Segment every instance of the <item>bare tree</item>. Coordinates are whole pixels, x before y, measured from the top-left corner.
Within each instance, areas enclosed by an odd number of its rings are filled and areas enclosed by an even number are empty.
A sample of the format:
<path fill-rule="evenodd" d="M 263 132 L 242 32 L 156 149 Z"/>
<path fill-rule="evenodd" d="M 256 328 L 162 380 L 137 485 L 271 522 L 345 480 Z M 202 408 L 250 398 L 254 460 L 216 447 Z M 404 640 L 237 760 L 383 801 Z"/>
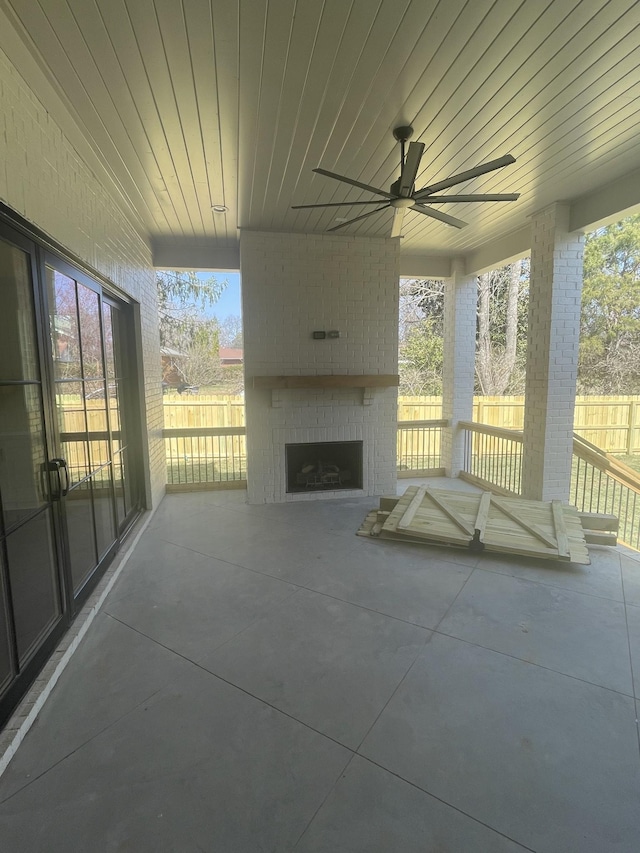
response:
<path fill-rule="evenodd" d="M 478 276 L 478 297 L 476 363 L 476 375 L 480 394 L 500 396 L 510 390 L 520 390 L 523 372 L 517 368 L 521 291 L 523 273 L 521 261 Z"/>
<path fill-rule="evenodd" d="M 243 348 L 243 330 L 242 317 L 238 315 L 228 315 L 224 320 L 220 321 L 219 328 L 220 344 L 225 347 L 236 348 Z"/>

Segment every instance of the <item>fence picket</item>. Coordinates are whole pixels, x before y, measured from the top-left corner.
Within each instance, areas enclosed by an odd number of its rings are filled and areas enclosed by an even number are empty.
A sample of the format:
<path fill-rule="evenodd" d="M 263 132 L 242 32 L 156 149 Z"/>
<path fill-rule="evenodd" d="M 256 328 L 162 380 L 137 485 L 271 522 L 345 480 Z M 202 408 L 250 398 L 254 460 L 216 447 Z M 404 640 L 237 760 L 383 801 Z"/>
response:
<path fill-rule="evenodd" d="M 607 452 L 617 454 L 640 454 L 640 396 L 580 396 L 576 398 L 574 431 Z M 192 395 L 179 397 L 166 395 L 164 399 L 165 428 L 233 427 L 244 426 L 244 397 L 239 395 Z M 505 396 L 501 397 L 474 397 L 473 421 L 493 426 L 512 429 L 523 429 L 524 396 Z M 398 397 L 398 421 L 432 420 L 442 418 L 442 398 L 438 396 L 410 397 Z M 104 429 L 104 403 L 100 401 L 87 401 L 90 431 Z M 78 405 L 79 411 L 65 411 L 63 430 L 72 434 L 84 431 L 84 413 Z M 410 447 L 406 447 L 408 454 L 415 451 Z"/>

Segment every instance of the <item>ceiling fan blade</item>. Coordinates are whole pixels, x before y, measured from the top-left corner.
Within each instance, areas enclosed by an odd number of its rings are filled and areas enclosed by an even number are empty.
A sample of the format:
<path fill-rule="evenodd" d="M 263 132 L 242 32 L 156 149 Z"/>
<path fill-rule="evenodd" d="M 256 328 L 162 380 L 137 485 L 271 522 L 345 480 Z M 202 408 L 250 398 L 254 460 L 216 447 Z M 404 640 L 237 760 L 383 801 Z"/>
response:
<path fill-rule="evenodd" d="M 429 195 L 427 199 L 429 203 L 460 202 L 489 202 L 516 201 L 520 194 L 515 193 L 513 194 L 479 194 L 442 196 L 436 195 Z"/>
<path fill-rule="evenodd" d="M 419 212 L 457 228 L 461 228 L 466 227 L 468 223 L 425 205 L 419 204 L 415 204 L 409 209 Z"/>
<path fill-rule="evenodd" d="M 393 238 L 401 236 L 402 226 L 406 208 L 394 208 L 394 214 L 391 232 L 390 236 Z"/>
<path fill-rule="evenodd" d="M 313 172 L 324 175 L 354 186 L 374 193 L 385 197 L 391 200 L 394 196 L 385 191 L 338 174 L 320 168 L 312 169 Z"/>
<path fill-rule="evenodd" d="M 424 143 L 416 142 L 410 142 L 405 161 L 403 166 L 399 184 L 399 195 L 402 197 L 410 197 L 413 189 L 417 173 L 422 156 L 425 147 Z"/>
<path fill-rule="evenodd" d="M 386 204 L 373 211 L 368 212 L 359 216 L 346 221 L 327 229 L 328 232 L 334 231 L 353 223 L 366 218 L 376 213 L 385 209 L 389 208 L 390 205 Z"/>
<path fill-rule="evenodd" d="M 334 203 L 322 203 L 303 205 L 292 205 L 290 209 L 324 208 L 333 207 L 364 205 L 379 205 L 381 200 L 374 200 L 372 201 L 358 201 Z"/>
<path fill-rule="evenodd" d="M 418 191 L 413 196 L 415 200 L 419 200 L 439 191 L 495 170 L 515 162 L 515 158 L 509 154 L 474 168 L 457 174 L 449 178 L 425 187 Z"/>

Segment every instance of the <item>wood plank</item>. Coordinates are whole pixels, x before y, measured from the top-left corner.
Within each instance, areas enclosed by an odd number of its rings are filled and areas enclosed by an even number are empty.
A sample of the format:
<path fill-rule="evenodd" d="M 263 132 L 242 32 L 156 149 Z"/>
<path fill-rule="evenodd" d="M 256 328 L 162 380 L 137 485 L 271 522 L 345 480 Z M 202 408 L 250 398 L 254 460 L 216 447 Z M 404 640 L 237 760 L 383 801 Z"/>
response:
<path fill-rule="evenodd" d="M 382 530 L 384 522 L 376 520 L 372 527 L 370 535 L 373 537 L 378 537 Z"/>
<path fill-rule="evenodd" d="M 425 487 L 421 490 L 428 497 L 453 524 L 469 537 L 473 537 L 474 532 L 467 521 L 460 516 L 458 512 L 448 505 L 446 501 L 441 498 L 436 496 L 434 492 Z M 411 527 L 413 516 L 408 525 L 404 524 L 404 517 L 398 525 L 398 530 L 408 530 L 409 532 L 416 533 L 415 525 Z"/>
<path fill-rule="evenodd" d="M 379 507 L 380 511 L 386 511 L 390 512 L 394 509 L 397 504 L 399 499 L 398 496 L 384 496 L 380 498 Z"/>
<path fill-rule="evenodd" d="M 400 541 L 413 544 L 426 544 L 424 540 L 413 539 L 402 534 L 399 535 L 378 529 L 377 524 L 377 510 L 369 512 L 360 527 L 356 532 L 356 535 L 366 537 L 381 538 L 393 541 Z"/>
<path fill-rule="evenodd" d="M 481 540 L 484 535 L 488 519 L 492 496 L 490 492 L 484 492 L 481 497 L 476 518 L 474 531 L 477 535 L 478 539 Z"/>
<path fill-rule="evenodd" d="M 388 533 L 395 533 L 399 522 L 410 503 L 417 490 L 417 486 L 409 486 L 404 493 L 398 500 L 385 523 L 383 530 Z"/>
<path fill-rule="evenodd" d="M 567 531 L 564 518 L 562 502 L 558 500 L 553 500 L 551 505 L 553 521 L 556 537 L 558 555 L 561 557 L 569 557 L 569 547 Z"/>
<path fill-rule="evenodd" d="M 426 491 L 426 487 L 420 487 L 412 499 L 411 502 L 402 517 L 398 525 L 399 529 L 407 528 L 413 521 L 417 511 L 420 507 L 425 496 Z"/>
<path fill-rule="evenodd" d="M 532 556 L 544 559 L 560 559 L 585 564 L 590 562 L 584 534 L 577 511 L 572 507 L 559 505 L 563 516 L 557 528 L 565 527 L 566 545 L 561 541 L 559 554 L 551 503 L 518 499 L 503 499 L 476 494 L 438 490 L 435 497 L 469 529 L 482 528 L 485 507 L 480 507 L 483 501 L 486 505 L 487 515 L 482 542 L 484 550 Z M 417 486 L 411 486 L 400 499 L 390 498 L 395 504 L 380 532 L 380 538 L 436 544 L 460 545 L 472 548 L 471 533 L 462 533 L 460 525 L 454 522 L 434 501 L 434 492 L 425 487 L 424 496 L 418 507 L 419 490 Z M 505 504 L 507 512 L 495 504 Z M 406 527 L 405 518 L 411 522 Z"/>
<path fill-rule="evenodd" d="M 471 484 L 479 487 L 484 490 L 487 489 L 488 485 L 486 481 L 479 477 L 464 471 L 460 471 L 458 477 L 460 479 Z M 507 497 L 518 497 L 516 493 L 510 490 L 501 487 L 495 484 L 489 484 L 489 486 L 491 493 Z"/>
<path fill-rule="evenodd" d="M 531 524 L 522 518 L 521 512 L 514 512 L 512 508 L 505 501 L 505 499 L 494 497 L 493 501 L 493 505 L 499 508 L 502 512 L 528 532 L 544 543 L 548 547 L 557 549 L 557 543 L 555 538 L 550 536 L 536 524 Z"/>
<path fill-rule="evenodd" d="M 585 541 L 589 544 L 612 546 L 617 546 L 617 537 L 615 533 L 609 533 L 598 531 L 585 530 L 584 533 Z"/>
<path fill-rule="evenodd" d="M 619 528 L 619 520 L 617 516 L 608 514 L 581 512 L 577 512 L 582 526 L 586 530 L 594 531 L 596 530 L 617 532 Z"/>
<path fill-rule="evenodd" d="M 381 538 L 398 540 L 406 542 L 416 542 L 422 544 L 434 544 L 459 545 L 466 547 L 468 543 L 468 538 L 462 536 L 458 527 L 447 518 L 439 513 L 439 526 L 434 528 L 421 508 L 420 512 L 423 516 L 420 528 L 414 526 L 410 532 L 398 530 L 398 525 L 418 490 L 418 486 L 409 486 L 394 508 L 391 512 L 380 534 Z M 433 507 L 429 502 L 428 507 Z"/>
<path fill-rule="evenodd" d="M 430 478 L 446 477 L 446 469 L 443 467 L 436 467 L 438 468 L 422 469 L 410 469 L 398 471 L 396 475 L 398 480 L 399 479 Z"/>

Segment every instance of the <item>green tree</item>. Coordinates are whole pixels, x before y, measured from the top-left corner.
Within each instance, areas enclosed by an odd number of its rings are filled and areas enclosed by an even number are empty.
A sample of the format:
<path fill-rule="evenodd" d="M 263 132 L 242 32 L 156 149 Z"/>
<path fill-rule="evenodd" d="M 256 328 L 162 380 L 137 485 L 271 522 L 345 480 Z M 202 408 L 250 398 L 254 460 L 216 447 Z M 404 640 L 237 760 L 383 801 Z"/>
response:
<path fill-rule="evenodd" d="M 437 322 L 433 317 L 422 320 L 411 328 L 403 347 L 400 361 L 401 393 L 412 396 L 429 395 L 438 395 L 442 393 L 443 346 L 442 330 L 437 328 Z"/>
<path fill-rule="evenodd" d="M 442 393 L 443 336 L 444 282 L 440 280 L 403 279 L 400 283 L 399 368 L 400 378 L 400 393 L 413 396 L 426 395 L 437 395 Z"/>
<path fill-rule="evenodd" d="M 526 328 L 528 304 L 529 260 L 522 260 L 478 276 L 478 300 L 476 354 L 476 389 L 479 394 L 494 396 L 523 393 L 526 355 Z"/>
<path fill-rule="evenodd" d="M 579 392 L 585 394 L 640 394 L 640 213 L 588 234 L 585 245 L 578 386 Z"/>
<path fill-rule="evenodd" d="M 526 331 L 528 300 L 529 261 L 523 260 L 479 276 L 476 349 L 476 391 L 481 394 L 492 395 L 523 393 L 526 352 Z M 400 325 L 399 334 L 400 392 L 409 395 L 436 395 L 442 393 L 444 290 L 444 282 L 431 280 L 402 280 L 400 288 Z"/>
<path fill-rule="evenodd" d="M 206 317 L 205 310 L 217 301 L 227 284 L 226 280 L 220 281 L 214 276 L 201 280 L 195 272 L 159 271 L 156 275 L 158 295 L 160 337 L 161 347 L 172 351 L 167 381 L 178 386 L 212 386 L 219 383 L 222 375 L 219 353 L 219 324 L 215 318 Z"/>
<path fill-rule="evenodd" d="M 188 348 L 204 323 L 210 322 L 203 316 L 203 311 L 217 301 L 229 282 L 225 280 L 221 281 L 214 276 L 201 280 L 194 271 L 156 271 L 156 278 L 161 346 L 182 350 Z"/>

